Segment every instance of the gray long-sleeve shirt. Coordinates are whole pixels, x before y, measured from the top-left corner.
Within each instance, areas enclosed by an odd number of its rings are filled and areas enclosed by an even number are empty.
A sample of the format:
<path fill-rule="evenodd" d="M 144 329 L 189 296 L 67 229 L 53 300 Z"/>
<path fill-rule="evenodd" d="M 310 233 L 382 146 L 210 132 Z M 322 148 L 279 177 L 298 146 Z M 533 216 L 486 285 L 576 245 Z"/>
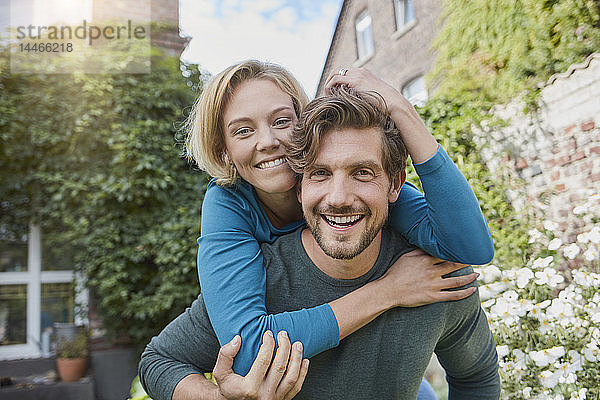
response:
<path fill-rule="evenodd" d="M 476 294 L 460 301 L 444 302 L 413 308 L 396 308 L 389 310 L 367 325 L 340 342 L 339 346 L 313 357 L 303 388 L 294 399 L 415 399 L 423 374 L 434 351 L 446 371 L 450 389 L 449 396 L 451 400 L 498 399 L 500 392 L 497 357 L 493 338 Z M 262 246 L 267 274 L 267 287 L 266 306 L 271 314 L 314 306 L 332 301 L 381 276 L 403 254 L 413 249 L 401 236 L 392 230 L 384 229 L 380 254 L 373 268 L 363 276 L 349 280 L 337 280 L 325 274 L 313 264 L 302 246 L 299 230 Z M 147 347 L 140 362 L 139 371 L 142 383 L 153 400 L 170 400 L 176 384 L 187 375 L 212 371 L 219 348 L 201 296 L 185 312 L 167 326 Z M 463 275 L 472 272 L 470 266 L 459 271 L 454 275 Z"/>

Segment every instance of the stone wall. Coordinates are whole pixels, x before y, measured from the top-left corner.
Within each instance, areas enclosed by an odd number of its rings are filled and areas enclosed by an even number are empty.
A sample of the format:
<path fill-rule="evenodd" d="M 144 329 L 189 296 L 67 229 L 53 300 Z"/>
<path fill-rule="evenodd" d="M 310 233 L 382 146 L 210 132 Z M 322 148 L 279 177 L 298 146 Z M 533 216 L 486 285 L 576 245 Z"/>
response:
<path fill-rule="evenodd" d="M 500 129 L 485 129 L 481 134 L 482 153 L 492 171 L 508 161 L 527 183 L 526 193 L 528 202 L 541 201 L 547 217 L 559 223 L 559 227 L 564 236 L 563 240 L 572 240 L 580 227 L 570 225 L 573 208 L 589 194 L 590 189 L 600 192 L 600 52 L 589 56 L 584 63 L 572 65 L 565 73 L 555 75 L 542 87 L 539 111 L 533 115 L 523 115 L 524 104 L 517 101 L 493 109 L 493 114 L 508 121 L 510 126 Z M 511 157 L 497 158 L 499 150 L 507 150 Z"/>

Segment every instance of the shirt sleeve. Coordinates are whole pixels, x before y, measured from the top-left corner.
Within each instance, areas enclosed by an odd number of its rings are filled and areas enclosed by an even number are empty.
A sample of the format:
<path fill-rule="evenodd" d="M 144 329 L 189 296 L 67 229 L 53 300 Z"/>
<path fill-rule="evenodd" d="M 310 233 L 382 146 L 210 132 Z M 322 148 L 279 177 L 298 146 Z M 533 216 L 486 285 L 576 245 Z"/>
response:
<path fill-rule="evenodd" d="M 160 334 L 152 339 L 145 349 L 141 357 L 138 369 L 141 384 L 152 399 L 157 400 L 171 400 L 173 392 L 177 384 L 188 375 L 212 371 L 220 347 L 212 328 L 201 297 L 198 298 L 186 311 L 166 326 Z"/>
<path fill-rule="evenodd" d="M 424 195 L 413 185 L 407 182 L 403 186 L 397 201 L 391 206 L 390 221 L 392 227 L 405 236 L 410 243 L 419 247 L 435 257 L 455 262 L 478 265 L 490 262 L 494 255 L 494 246 L 486 221 L 480 209 L 478 200 L 465 178 L 440 145 L 435 155 L 427 161 L 413 165 L 421 180 L 424 191 Z"/>
<path fill-rule="evenodd" d="M 255 234 L 256 226 L 262 223 L 256 214 L 249 209 L 250 205 L 238 197 L 230 195 L 224 189 L 214 188 L 204 199 L 202 215 L 202 235 L 199 240 L 198 267 L 201 290 L 212 325 L 221 344 L 227 343 L 238 333 L 242 339 L 241 348 L 234 362 L 234 370 L 237 374 L 246 375 L 258 353 L 264 331 L 271 330 L 275 335 L 282 330 L 287 331 L 291 342 L 298 341 L 303 343 L 304 357 L 308 358 L 338 345 L 339 341 L 339 330 L 336 318 L 330 306 L 326 304 L 311 308 L 276 314 L 268 314 L 265 307 L 266 275 L 260 246 Z"/>
<path fill-rule="evenodd" d="M 443 368 L 445 369 L 449 386 L 449 400 L 468 400 L 472 399 L 489 400 L 497 400 L 500 396 L 500 379 L 498 373 L 498 359 L 494 339 L 489 327 L 486 316 L 481 307 L 478 292 L 468 298 L 453 302 L 446 303 L 448 308 L 445 317 L 445 330 L 436 347 L 435 352 Z M 450 274 L 454 276 L 467 274 L 472 272 L 473 268 L 469 267 Z M 473 282 L 467 286 L 473 286 Z"/>

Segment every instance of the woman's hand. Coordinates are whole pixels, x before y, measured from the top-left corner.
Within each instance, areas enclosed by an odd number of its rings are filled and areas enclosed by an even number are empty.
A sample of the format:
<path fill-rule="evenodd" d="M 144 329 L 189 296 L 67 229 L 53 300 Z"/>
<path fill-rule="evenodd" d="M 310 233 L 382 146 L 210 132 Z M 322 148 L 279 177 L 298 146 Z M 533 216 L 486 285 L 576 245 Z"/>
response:
<path fill-rule="evenodd" d="M 325 94 L 329 93 L 331 88 L 342 85 L 361 91 L 372 91 L 376 92 L 383 97 L 390 112 L 397 108 L 414 109 L 412 105 L 405 99 L 401 92 L 376 76 L 371 72 L 364 68 L 348 68 L 343 76 L 337 72 L 331 72 L 327 79 L 324 88 Z"/>
<path fill-rule="evenodd" d="M 292 347 L 286 332 L 282 331 L 278 334 L 278 347 L 274 360 L 272 356 L 275 346 L 275 341 L 272 333 L 268 330 L 263 336 L 263 341 L 258 354 L 249 372 L 245 377 L 235 374 L 232 369 L 234 357 L 238 353 L 241 343 L 240 337 L 236 336 L 231 342 L 221 347 L 218 356 L 213 373 L 221 394 L 226 400 L 290 400 L 300 391 L 307 373 L 309 362 L 302 359 L 302 343 L 296 342 Z"/>
<path fill-rule="evenodd" d="M 474 272 L 467 275 L 443 278 L 447 274 L 463 268 L 467 265 L 440 260 L 429 255 L 422 250 L 417 249 L 400 257 L 378 281 L 385 296 L 391 300 L 391 307 L 414 307 L 437 302 L 459 300 L 467 297 L 475 293 L 476 287 L 450 291 L 444 290 L 458 288 L 473 282 L 480 275 Z"/>
<path fill-rule="evenodd" d="M 335 86 L 344 85 L 359 91 L 373 91 L 382 96 L 387 106 L 390 116 L 399 130 L 403 140 L 414 163 L 420 163 L 429 159 L 437 152 L 438 144 L 423 122 L 413 106 L 398 90 L 376 76 L 365 68 L 350 68 L 331 73 L 327 79 L 324 89 L 326 94 Z M 344 75 L 339 74 L 345 71 Z"/>

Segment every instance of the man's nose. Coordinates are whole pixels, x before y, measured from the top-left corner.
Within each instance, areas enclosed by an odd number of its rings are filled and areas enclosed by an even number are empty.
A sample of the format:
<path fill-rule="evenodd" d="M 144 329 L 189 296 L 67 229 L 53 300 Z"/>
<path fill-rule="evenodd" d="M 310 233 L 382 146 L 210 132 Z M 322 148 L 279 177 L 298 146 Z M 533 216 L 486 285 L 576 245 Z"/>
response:
<path fill-rule="evenodd" d="M 352 204 L 353 196 L 350 184 L 346 178 L 342 176 L 338 176 L 334 175 L 330 180 L 330 183 L 328 189 L 327 198 L 327 202 L 330 206 L 335 207 L 340 207 L 350 205 Z"/>
<path fill-rule="evenodd" d="M 262 151 L 274 149 L 278 147 L 280 143 L 278 138 L 270 127 L 263 127 L 258 130 L 257 141 L 257 150 Z"/>

